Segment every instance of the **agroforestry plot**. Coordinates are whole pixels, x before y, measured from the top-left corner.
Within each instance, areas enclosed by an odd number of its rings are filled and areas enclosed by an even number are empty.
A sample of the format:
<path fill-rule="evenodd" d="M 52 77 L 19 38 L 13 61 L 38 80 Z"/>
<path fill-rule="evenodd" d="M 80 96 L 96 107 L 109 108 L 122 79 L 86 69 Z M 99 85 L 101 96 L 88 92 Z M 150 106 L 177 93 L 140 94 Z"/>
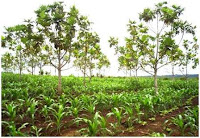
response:
<path fill-rule="evenodd" d="M 35 12 L 36 18 L 26 20 L 21 24 L 9 27 L 5 27 L 5 31 L 1 37 L 1 46 L 6 51 L 2 56 L 2 64 L 3 72 L 1 73 L 2 83 L 2 119 L 1 123 L 2 127 L 2 136 L 160 136 L 198 136 L 199 128 L 198 81 L 198 77 L 194 78 L 188 78 L 189 70 L 196 68 L 198 65 L 198 52 L 199 46 L 195 31 L 196 27 L 182 18 L 184 10 L 181 6 L 174 5 L 170 5 L 166 2 L 161 2 L 155 5 L 153 9 L 145 8 L 139 15 L 139 21 L 130 20 L 127 26 L 129 36 L 125 38 L 125 44 L 121 45 L 118 38 L 112 37 L 108 38 L 110 49 L 115 51 L 115 55 L 118 59 L 119 69 L 130 73 L 130 77 L 117 77 L 113 76 L 105 77 L 100 71 L 112 65 L 107 56 L 103 53 L 99 35 L 92 30 L 91 24 L 87 16 L 82 15 L 74 5 L 67 9 L 63 2 L 55 2 L 52 4 L 40 6 Z M 72 65 L 82 73 L 84 77 L 66 76 L 62 76 L 62 72 L 66 70 L 66 65 Z M 158 71 L 166 65 L 171 65 L 172 74 L 172 78 L 158 78 Z M 185 72 L 182 78 L 175 78 L 175 67 L 180 68 Z M 58 76 L 50 76 L 51 72 L 44 71 L 47 66 L 55 68 L 58 72 Z M 138 77 L 138 71 L 142 71 L 152 76 L 149 77 Z M 37 68 L 39 71 L 38 75 L 34 75 Z M 132 76 L 131 72 L 135 72 L 135 76 Z M 25 71 L 31 74 L 24 74 Z M 94 71 L 99 71 L 95 75 Z"/>
<path fill-rule="evenodd" d="M 57 84 L 58 78 L 54 76 L 21 75 L 21 79 L 18 74 L 2 73 L 2 135 L 17 136 L 102 136 L 185 136 L 198 136 L 198 79 L 194 78 L 186 81 L 179 79 L 174 80 L 168 79 L 158 79 L 159 89 L 159 94 L 155 94 L 153 84 L 153 78 L 99 78 L 95 77 L 85 88 L 82 82 L 84 78 L 70 76 L 62 78 L 63 88 L 63 95 L 57 95 Z"/>

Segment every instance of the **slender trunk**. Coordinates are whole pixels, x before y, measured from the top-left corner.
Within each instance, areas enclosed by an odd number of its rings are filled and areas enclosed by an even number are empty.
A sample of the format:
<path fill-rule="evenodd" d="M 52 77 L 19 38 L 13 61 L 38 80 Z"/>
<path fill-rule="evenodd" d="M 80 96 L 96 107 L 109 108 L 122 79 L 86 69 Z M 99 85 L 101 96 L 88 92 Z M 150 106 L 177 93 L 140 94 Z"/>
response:
<path fill-rule="evenodd" d="M 62 92 L 62 88 L 61 75 L 61 62 L 60 53 L 61 51 L 59 47 L 58 60 L 58 69 L 57 67 L 58 71 L 58 94 L 60 94 L 61 96 Z"/>
<path fill-rule="evenodd" d="M 137 77 L 137 73 L 138 69 L 136 69 L 136 79 Z"/>
<path fill-rule="evenodd" d="M 157 79 L 157 68 L 155 68 L 154 71 L 154 83 L 155 93 L 158 94 L 158 90 Z"/>
<path fill-rule="evenodd" d="M 56 71 L 57 69 L 55 67 L 55 77 L 56 75 Z"/>
<path fill-rule="evenodd" d="M 33 67 L 34 69 L 33 65 L 33 63 L 31 69 L 31 73 L 33 76 L 33 69 L 34 71 Z"/>
<path fill-rule="evenodd" d="M 89 82 L 91 82 L 92 76 L 92 69 L 90 67 L 90 77 Z"/>
<path fill-rule="evenodd" d="M 174 65 L 172 63 L 172 78 L 174 81 Z"/>
<path fill-rule="evenodd" d="M 51 63 L 49 67 L 50 67 L 50 75 L 51 73 Z"/>
<path fill-rule="evenodd" d="M 86 86 L 86 77 L 85 79 L 86 75 L 86 65 L 84 65 L 84 75 L 83 82 L 85 88 Z"/>
<path fill-rule="evenodd" d="M 87 54 L 87 46 L 86 44 L 85 51 L 84 64 L 84 80 L 83 81 L 85 89 L 86 87 L 86 77 L 85 79 L 86 75 L 86 68 L 87 64 L 86 66 Z"/>
<path fill-rule="evenodd" d="M 157 79 L 157 71 L 158 57 L 159 43 L 159 34 L 158 27 L 159 29 L 158 24 L 159 26 L 158 21 L 159 21 L 158 17 L 158 13 L 157 15 L 157 34 L 156 38 L 157 36 L 156 45 L 156 57 L 155 58 L 156 62 L 154 68 L 154 81 L 155 93 L 158 94 L 158 90 Z"/>
<path fill-rule="evenodd" d="M 21 61 L 22 63 L 21 59 L 22 61 L 21 52 L 20 50 L 20 60 L 19 63 L 20 61 L 19 65 L 20 67 L 19 68 L 20 72 L 20 76 L 21 78 L 22 70 L 22 65 Z"/>
<path fill-rule="evenodd" d="M 41 73 L 42 69 L 41 64 L 39 67 L 39 74 L 42 75 Z"/>
<path fill-rule="evenodd" d="M 130 78 L 131 76 L 131 69 L 130 71 Z"/>
<path fill-rule="evenodd" d="M 61 94 L 62 93 L 62 89 L 60 88 L 62 88 L 61 75 L 61 70 L 59 66 L 58 71 L 58 93 Z"/>
<path fill-rule="evenodd" d="M 187 67 L 187 63 L 186 66 L 186 80 L 188 78 Z"/>

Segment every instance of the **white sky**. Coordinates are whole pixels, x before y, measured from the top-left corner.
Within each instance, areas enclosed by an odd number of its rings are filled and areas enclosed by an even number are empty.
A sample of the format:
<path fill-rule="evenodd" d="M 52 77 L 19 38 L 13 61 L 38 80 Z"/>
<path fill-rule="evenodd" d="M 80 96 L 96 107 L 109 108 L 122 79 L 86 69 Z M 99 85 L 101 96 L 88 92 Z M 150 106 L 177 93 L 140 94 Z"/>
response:
<path fill-rule="evenodd" d="M 124 40 L 124 37 L 127 36 L 127 26 L 129 19 L 138 20 L 138 13 L 142 12 L 144 8 L 150 7 L 154 7 L 155 4 L 163 0 L 97 0 L 63 0 L 68 7 L 74 5 L 78 8 L 80 13 L 89 17 L 89 20 L 93 22 L 93 31 L 96 31 L 99 35 L 101 39 L 100 44 L 103 52 L 107 55 L 109 60 L 110 60 L 111 64 L 110 68 L 104 70 L 104 75 L 115 76 L 121 76 L 125 75 L 123 71 L 118 71 L 118 65 L 117 56 L 114 55 L 114 49 L 109 48 L 108 40 L 110 36 L 114 36 L 119 38 L 121 44 Z M 24 19 L 35 18 L 35 14 L 34 11 L 38 9 L 40 5 L 52 3 L 57 0 L 2 0 L 0 3 L 0 32 L 2 35 L 3 27 L 5 26 L 7 27 L 22 23 Z M 199 6 L 199 0 L 165 0 L 171 4 L 176 4 L 181 6 L 185 8 L 183 18 L 192 24 L 197 26 L 196 35 L 197 33 L 197 38 L 200 38 L 200 22 L 198 14 L 200 13 Z M 162 68 L 158 71 L 158 75 L 164 75 L 171 74 L 171 66 Z M 61 74 L 65 75 L 73 74 L 76 75 L 80 75 L 82 74 L 73 68 L 72 70 L 65 71 Z M 194 74 L 198 73 L 199 67 L 194 70 L 190 68 L 188 72 L 190 74 Z M 149 75 L 142 71 L 139 71 L 137 75 Z M 175 68 L 175 74 L 180 74 L 179 68 Z M 52 74 L 55 74 L 53 68 L 50 70 L 53 71 Z M 1 54 L 5 51 L 1 49 Z"/>

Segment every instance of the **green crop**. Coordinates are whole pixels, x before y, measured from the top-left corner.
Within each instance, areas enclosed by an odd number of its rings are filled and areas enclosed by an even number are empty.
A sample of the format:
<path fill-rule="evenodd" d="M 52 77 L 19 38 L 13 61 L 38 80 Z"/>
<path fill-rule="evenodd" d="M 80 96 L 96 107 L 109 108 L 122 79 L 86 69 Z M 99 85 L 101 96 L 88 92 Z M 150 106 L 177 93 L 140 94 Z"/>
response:
<path fill-rule="evenodd" d="M 35 114 L 37 110 L 38 110 L 36 106 L 38 105 L 38 101 L 33 100 L 31 104 L 30 103 L 30 107 L 28 107 L 27 112 L 31 117 L 32 121 L 32 124 L 34 124 Z"/>
<path fill-rule="evenodd" d="M 52 125 L 52 123 L 55 123 L 57 128 L 56 128 L 58 135 L 60 132 L 60 130 L 62 126 L 62 122 L 61 122 L 64 116 L 66 116 L 67 113 L 64 111 L 65 109 L 61 103 L 59 106 L 58 104 L 58 108 L 56 111 L 55 109 L 50 107 L 49 109 L 53 112 L 51 112 L 55 119 L 55 122 L 50 123 L 49 125 Z"/>
<path fill-rule="evenodd" d="M 133 122 L 134 117 L 133 110 L 132 106 L 125 106 L 124 110 L 125 108 L 125 112 L 124 115 L 128 115 L 127 124 L 128 122 L 128 127 L 132 127 L 133 123 Z"/>
<path fill-rule="evenodd" d="M 31 126 L 31 133 L 32 135 L 37 137 L 41 136 L 41 134 L 42 128 L 39 128 L 38 130 L 37 126 Z"/>
<path fill-rule="evenodd" d="M 99 112 L 96 112 L 94 116 L 91 120 L 86 118 L 80 118 L 76 121 L 80 121 L 80 120 L 86 123 L 87 124 L 87 128 L 84 128 L 79 131 L 81 132 L 82 130 L 82 132 L 86 131 L 88 134 L 88 136 L 96 136 L 99 130 L 99 124 L 100 126 L 99 119 L 100 117 Z"/>
<path fill-rule="evenodd" d="M 185 130 L 187 126 L 184 122 L 183 116 L 181 115 L 176 116 L 178 117 L 172 117 L 172 121 L 174 125 L 176 125 L 179 129 L 181 133 L 181 135 L 184 135 Z"/>
<path fill-rule="evenodd" d="M 4 113 L 9 117 L 11 121 L 14 121 L 16 117 L 16 109 L 17 105 L 16 105 L 12 102 L 9 104 L 5 104 L 6 109 L 7 110 L 2 112 Z"/>
<path fill-rule="evenodd" d="M 22 134 L 21 129 L 25 128 L 28 124 L 29 123 L 25 123 L 21 125 L 21 126 L 17 128 L 14 122 L 12 121 L 10 122 L 2 121 L 2 125 L 6 125 L 6 128 L 8 128 L 8 135 L 11 136 L 27 136 L 27 134 L 25 133 L 23 133 Z"/>
<path fill-rule="evenodd" d="M 115 108 L 111 109 L 113 111 L 109 113 L 107 115 L 109 118 L 112 114 L 113 115 L 116 117 L 118 126 L 122 125 L 121 124 L 122 116 L 122 108 L 118 109 L 119 108 Z"/>

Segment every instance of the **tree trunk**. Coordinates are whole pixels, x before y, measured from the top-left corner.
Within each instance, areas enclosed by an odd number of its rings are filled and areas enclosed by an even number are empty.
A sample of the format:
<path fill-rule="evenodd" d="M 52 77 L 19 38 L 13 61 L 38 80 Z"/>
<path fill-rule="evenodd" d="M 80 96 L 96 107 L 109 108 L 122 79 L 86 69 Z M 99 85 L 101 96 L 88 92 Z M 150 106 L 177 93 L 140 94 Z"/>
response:
<path fill-rule="evenodd" d="M 130 71 L 130 78 L 131 76 L 131 69 Z"/>
<path fill-rule="evenodd" d="M 92 69 L 90 67 L 90 77 L 89 82 L 91 82 L 92 76 Z"/>
<path fill-rule="evenodd" d="M 137 77 L 137 68 L 136 70 L 136 79 Z"/>
<path fill-rule="evenodd" d="M 21 52 L 20 50 L 20 59 L 19 64 L 20 68 L 19 66 L 20 73 L 20 77 L 21 79 L 22 69 L 22 65 L 21 61 L 22 63 L 21 59 L 22 61 Z"/>
<path fill-rule="evenodd" d="M 86 86 L 86 77 L 85 79 L 86 75 L 86 67 L 85 69 L 86 64 L 84 67 L 84 74 L 83 83 L 85 88 Z"/>
<path fill-rule="evenodd" d="M 34 71 L 33 67 L 34 68 L 32 64 L 31 71 L 32 76 L 33 74 L 33 69 Z"/>
<path fill-rule="evenodd" d="M 61 94 L 62 94 L 62 88 L 61 75 L 61 70 L 59 66 L 58 71 L 58 93 Z"/>
<path fill-rule="evenodd" d="M 58 71 L 58 94 L 61 95 L 62 93 L 62 88 L 61 75 L 61 54 L 60 56 L 61 52 L 61 50 L 59 47 L 58 60 L 58 69 L 57 67 Z"/>
<path fill-rule="evenodd" d="M 155 93 L 158 94 L 158 90 L 157 79 L 157 69 L 155 69 L 154 72 L 154 83 Z"/>
<path fill-rule="evenodd" d="M 172 63 L 172 79 L 174 80 L 175 75 L 174 74 L 174 65 Z"/>
<path fill-rule="evenodd" d="M 186 66 L 186 80 L 188 78 L 187 67 L 187 63 Z"/>

